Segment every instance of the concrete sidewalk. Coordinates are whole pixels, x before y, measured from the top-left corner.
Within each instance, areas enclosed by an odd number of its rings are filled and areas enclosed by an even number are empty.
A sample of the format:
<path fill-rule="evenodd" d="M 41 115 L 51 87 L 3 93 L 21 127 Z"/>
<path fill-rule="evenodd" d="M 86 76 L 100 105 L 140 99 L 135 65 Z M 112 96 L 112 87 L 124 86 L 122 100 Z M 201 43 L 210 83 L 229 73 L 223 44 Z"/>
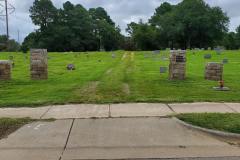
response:
<path fill-rule="evenodd" d="M 228 144 L 203 133 L 187 129 L 173 119 L 167 118 L 152 117 L 150 118 L 119 118 L 97 119 L 78 119 L 58 120 L 51 122 L 36 122 L 26 125 L 11 135 L 6 139 L 0 140 L 0 159 L 13 160 L 64 160 L 97 159 L 142 159 L 147 158 L 152 159 L 159 158 L 168 159 L 181 158 L 186 160 L 188 158 L 203 158 L 206 160 L 214 159 L 229 160 L 233 158 L 240 159 L 240 148 L 236 146 L 232 146 Z"/>
<path fill-rule="evenodd" d="M 212 113 L 216 112 L 219 113 L 240 113 L 240 103 L 193 103 L 171 104 L 147 103 L 132 103 L 130 104 L 117 104 L 101 105 L 87 104 L 67 105 L 57 106 L 59 105 L 34 108 L 0 108 L 0 117 L 19 118 L 29 117 L 36 119 L 47 119 L 51 118 L 60 119 L 71 119 L 76 118 L 74 119 L 95 118 L 106 118 L 113 117 L 111 118 L 128 117 L 164 117 L 172 114 L 181 113 L 205 113 L 203 112 Z"/>

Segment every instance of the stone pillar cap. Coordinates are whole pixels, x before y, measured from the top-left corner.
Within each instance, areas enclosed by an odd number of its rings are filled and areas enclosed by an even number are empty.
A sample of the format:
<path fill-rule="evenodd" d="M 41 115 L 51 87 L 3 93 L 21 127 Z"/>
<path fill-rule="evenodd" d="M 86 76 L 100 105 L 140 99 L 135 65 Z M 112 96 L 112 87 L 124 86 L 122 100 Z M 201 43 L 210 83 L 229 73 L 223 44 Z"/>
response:
<path fill-rule="evenodd" d="M 219 62 L 208 62 L 208 64 L 217 64 L 215 65 L 219 64 L 223 64 Z"/>
<path fill-rule="evenodd" d="M 0 60 L 0 64 L 11 64 L 11 61 L 7 60 Z"/>
<path fill-rule="evenodd" d="M 31 50 L 30 48 L 30 52 L 36 52 L 47 51 L 47 49 L 36 49 L 32 48 Z"/>
<path fill-rule="evenodd" d="M 170 50 L 170 53 L 186 53 L 186 50 Z"/>

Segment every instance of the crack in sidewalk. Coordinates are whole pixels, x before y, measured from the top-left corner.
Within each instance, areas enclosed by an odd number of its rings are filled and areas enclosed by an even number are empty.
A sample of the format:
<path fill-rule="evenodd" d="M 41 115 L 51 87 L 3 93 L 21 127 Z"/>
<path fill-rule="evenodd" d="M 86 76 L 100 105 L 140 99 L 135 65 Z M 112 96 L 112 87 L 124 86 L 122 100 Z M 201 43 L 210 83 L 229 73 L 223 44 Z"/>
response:
<path fill-rule="evenodd" d="M 74 118 L 72 121 L 72 123 L 68 134 L 67 139 L 62 152 L 60 158 L 59 156 L 59 160 L 61 160 L 63 155 L 65 151 L 70 137 L 72 130 L 75 120 Z"/>
<path fill-rule="evenodd" d="M 51 110 L 53 106 L 51 106 L 46 110 L 48 111 L 44 112 L 40 118 L 41 120 L 50 110 L 50 108 Z"/>

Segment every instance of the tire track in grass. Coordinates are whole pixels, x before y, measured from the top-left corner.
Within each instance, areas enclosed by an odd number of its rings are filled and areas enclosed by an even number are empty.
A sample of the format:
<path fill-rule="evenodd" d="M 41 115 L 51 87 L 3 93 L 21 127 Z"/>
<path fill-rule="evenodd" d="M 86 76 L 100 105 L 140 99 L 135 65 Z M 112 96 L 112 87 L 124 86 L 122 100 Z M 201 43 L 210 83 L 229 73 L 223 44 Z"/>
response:
<path fill-rule="evenodd" d="M 94 82 L 90 82 L 81 88 L 80 93 L 81 99 L 82 99 L 87 102 L 90 102 L 95 100 L 98 99 L 96 92 L 97 88 L 100 83 L 99 81 L 92 81 Z"/>
<path fill-rule="evenodd" d="M 97 78 L 93 79 L 93 80 L 88 82 L 84 85 L 82 87 L 78 88 L 74 91 L 76 96 L 77 96 L 77 102 L 85 103 L 92 102 L 96 102 L 101 101 L 97 93 L 97 89 L 101 82 L 104 77 L 110 75 L 112 71 L 114 67 L 114 66 L 119 65 L 117 64 L 121 62 L 121 60 L 120 56 L 117 60 L 112 63 L 101 72 Z M 73 100 L 73 102 L 76 102 L 76 100 Z"/>
<path fill-rule="evenodd" d="M 131 61 L 134 61 L 135 55 L 135 53 L 133 52 L 131 52 Z"/>
<path fill-rule="evenodd" d="M 132 65 L 133 61 L 132 57 L 133 57 L 131 53 L 127 52 L 125 52 L 121 59 L 121 61 L 115 65 L 112 69 L 111 73 L 102 77 L 101 82 L 98 86 L 97 89 L 97 94 L 99 98 L 98 101 L 100 103 L 122 102 L 126 101 L 128 98 L 129 100 L 130 92 L 130 88 L 128 82 L 128 78 L 129 70 L 133 70 L 130 68 L 134 65 Z"/>
<path fill-rule="evenodd" d="M 124 55 L 123 55 L 121 60 L 123 61 L 127 56 L 129 54 L 126 52 L 125 51 Z"/>

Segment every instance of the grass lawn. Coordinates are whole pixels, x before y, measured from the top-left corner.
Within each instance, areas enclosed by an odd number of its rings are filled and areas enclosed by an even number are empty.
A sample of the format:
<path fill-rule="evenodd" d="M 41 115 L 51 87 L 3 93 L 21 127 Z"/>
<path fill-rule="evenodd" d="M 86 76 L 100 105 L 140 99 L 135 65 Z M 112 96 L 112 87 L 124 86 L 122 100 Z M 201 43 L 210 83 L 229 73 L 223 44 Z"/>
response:
<path fill-rule="evenodd" d="M 193 125 L 199 126 L 205 128 L 211 129 L 228 132 L 240 134 L 240 114 L 231 113 L 227 114 L 213 113 L 205 113 L 199 114 L 196 113 L 192 114 L 183 114 L 177 115 L 177 118 Z"/>
<path fill-rule="evenodd" d="M 17 119 L 4 118 L 0 118 L 0 139 L 4 138 L 15 131 L 19 128 L 26 124 L 35 121 L 27 118 Z"/>
<path fill-rule="evenodd" d="M 199 51 L 192 55 L 192 51 L 188 51 L 187 60 L 187 79 L 184 81 L 168 81 L 168 73 L 160 74 L 159 70 L 160 66 L 168 66 L 169 62 L 161 59 L 163 55 L 168 56 L 169 51 L 162 51 L 162 53 L 154 57 L 151 52 L 132 52 L 118 51 L 113 59 L 110 52 L 73 53 L 49 53 L 49 79 L 44 81 L 34 81 L 30 80 L 29 63 L 29 54 L 17 53 L 0 53 L 0 59 L 5 60 L 14 55 L 15 65 L 12 71 L 12 81 L 0 81 L 0 107 L 13 106 L 13 107 L 24 106 L 33 106 L 54 104 L 77 103 L 107 103 L 130 102 L 191 102 L 202 101 L 217 102 L 221 101 L 232 102 L 240 102 L 240 85 L 239 81 L 240 77 L 240 51 L 225 51 L 222 55 L 218 55 L 213 51 Z M 224 65 L 224 78 L 226 86 L 230 87 L 232 91 L 226 92 L 220 92 L 212 90 L 212 87 L 217 86 L 217 82 L 204 80 L 204 70 L 206 62 L 220 62 L 225 58 L 229 58 L 229 64 Z M 71 63 L 76 65 L 76 71 L 67 71 L 66 66 Z M 207 53 L 212 53 L 212 59 L 206 60 L 202 57 Z"/>

